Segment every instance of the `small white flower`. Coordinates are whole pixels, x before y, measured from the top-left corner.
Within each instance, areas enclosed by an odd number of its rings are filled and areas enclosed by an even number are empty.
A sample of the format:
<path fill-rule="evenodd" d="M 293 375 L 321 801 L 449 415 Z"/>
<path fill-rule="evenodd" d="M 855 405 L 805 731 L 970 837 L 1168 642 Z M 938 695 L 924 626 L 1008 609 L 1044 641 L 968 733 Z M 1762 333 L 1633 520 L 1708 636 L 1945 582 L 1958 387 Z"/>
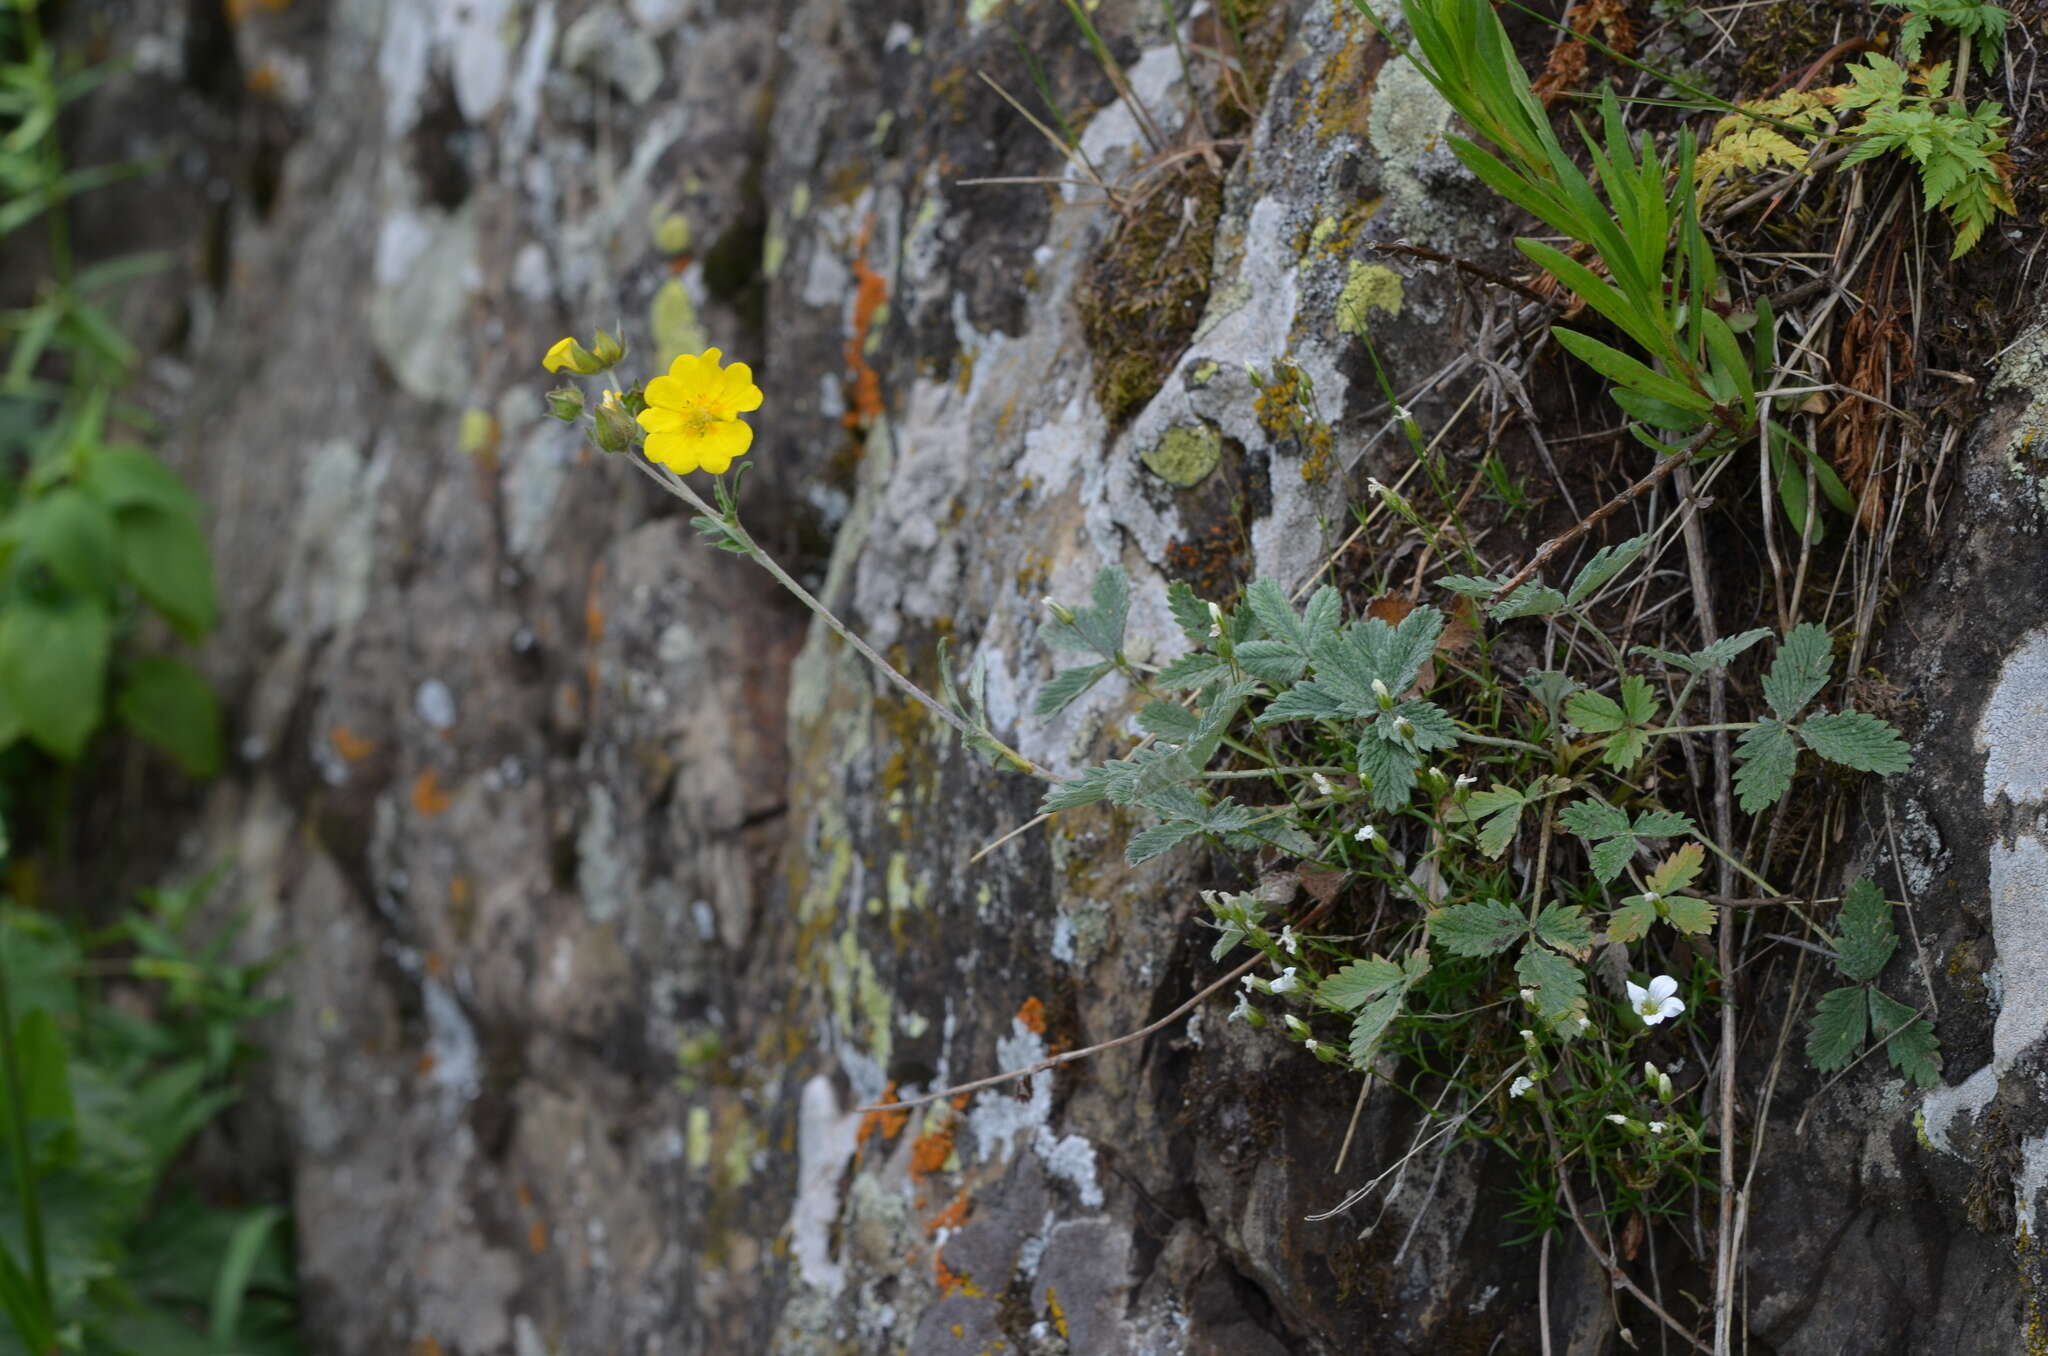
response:
<path fill-rule="evenodd" d="M 1304 1041 L 1304 1048 L 1310 1052 L 1314 1052 L 1319 1048 L 1319 1044 L 1315 1039 L 1311 1038 Z"/>
<path fill-rule="evenodd" d="M 1359 842 L 1369 844 L 1378 841 L 1378 833 L 1372 825 L 1368 824 L 1359 827 L 1354 834 L 1354 839 Z"/>
<path fill-rule="evenodd" d="M 1519 1098 L 1523 1096 L 1535 1085 L 1533 1079 L 1524 1075 L 1515 1078 L 1509 1087 L 1509 1097 L 1514 1098 Z"/>
<path fill-rule="evenodd" d="M 1677 981 L 1667 974 L 1653 977 L 1647 989 L 1630 982 L 1626 983 L 1627 996 L 1632 1007 L 1647 1025 L 1654 1025 L 1685 1012 L 1686 1004 L 1675 996 L 1678 986 Z"/>
<path fill-rule="evenodd" d="M 1300 1037 L 1306 1037 L 1309 1033 L 1310 1028 L 1303 1020 L 1292 1014 L 1286 1014 L 1283 1019 L 1286 1026 L 1291 1033 Z"/>
<path fill-rule="evenodd" d="M 1582 1034 L 1588 1032 L 1592 1029 L 1592 1021 L 1587 1017 L 1582 1015 L 1577 1018 L 1578 1029 Z"/>
<path fill-rule="evenodd" d="M 1478 778 L 1471 774 L 1460 774 L 1455 781 L 1455 788 L 1461 792 L 1466 791 L 1476 784 Z"/>
<path fill-rule="evenodd" d="M 1299 955 L 1299 941 L 1290 924 L 1283 926 L 1283 931 L 1280 938 L 1280 944 L 1282 948 L 1291 954 Z"/>
<path fill-rule="evenodd" d="M 1413 422 L 1412 414 L 1407 408 L 1396 403 L 1393 408 L 1393 412 L 1396 419 L 1404 423 Z"/>
<path fill-rule="evenodd" d="M 1666 1123 L 1661 1121 L 1652 1121 L 1647 1123 L 1647 1129 L 1653 1135 L 1659 1135 L 1663 1134 L 1666 1128 Z"/>
<path fill-rule="evenodd" d="M 1612 1123 L 1621 1126 L 1627 1126 L 1629 1118 L 1622 1114 L 1618 1113 L 1611 1113 L 1605 1118 Z"/>
<path fill-rule="evenodd" d="M 1296 977 L 1296 967 L 1286 967 L 1281 977 L 1270 982 L 1270 991 L 1274 993 L 1284 993 L 1292 991 L 1300 987 L 1300 982 Z"/>
<path fill-rule="evenodd" d="M 1640 897 L 1642 901 L 1653 905 L 1658 904 L 1662 899 L 1661 893 L 1654 891 L 1645 891 Z"/>
<path fill-rule="evenodd" d="M 1374 678 L 1371 685 L 1376 698 L 1390 701 L 1392 694 L 1381 678 Z"/>
<path fill-rule="evenodd" d="M 1222 634 L 1223 615 L 1219 605 L 1212 601 L 1207 604 L 1211 622 L 1209 629 L 1209 636 L 1213 639 L 1220 639 Z"/>
<path fill-rule="evenodd" d="M 1523 1041 L 1527 1042 L 1534 1039 L 1534 1033 L 1533 1029 L 1520 1029 L 1518 1034 Z"/>
<path fill-rule="evenodd" d="M 1319 794 L 1327 797 L 1335 795 L 1335 789 L 1326 776 L 1320 773 L 1313 773 L 1311 779 Z"/>
<path fill-rule="evenodd" d="M 1247 1020 L 1250 1011 L 1249 996 L 1247 992 L 1240 992 L 1236 1006 L 1229 1015 L 1229 1020 Z"/>
<path fill-rule="evenodd" d="M 1534 1005 L 1537 1000 L 1536 990 L 1529 987 L 1519 989 L 1519 997 L 1525 1004 Z"/>

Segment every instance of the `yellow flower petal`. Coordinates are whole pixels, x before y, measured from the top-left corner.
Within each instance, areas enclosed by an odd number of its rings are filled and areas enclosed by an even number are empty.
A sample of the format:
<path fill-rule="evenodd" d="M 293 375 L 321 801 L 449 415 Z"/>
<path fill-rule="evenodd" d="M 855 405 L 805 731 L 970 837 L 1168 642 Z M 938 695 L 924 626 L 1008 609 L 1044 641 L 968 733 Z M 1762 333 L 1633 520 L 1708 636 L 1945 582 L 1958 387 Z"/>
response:
<path fill-rule="evenodd" d="M 651 434 L 645 441 L 645 452 L 649 459 L 685 475 L 697 469 L 700 464 L 700 451 L 704 440 L 677 433 Z"/>
<path fill-rule="evenodd" d="M 671 409 L 680 409 L 688 398 L 689 389 L 681 378 L 671 375 L 656 377 L 649 381 L 643 394 L 649 406 Z"/>
<path fill-rule="evenodd" d="M 682 430 L 687 421 L 684 413 L 672 408 L 659 408 L 651 406 L 637 416 L 638 422 L 643 429 L 652 434 L 676 433 Z"/>
<path fill-rule="evenodd" d="M 720 403 L 727 405 L 736 412 L 750 412 L 759 408 L 763 400 L 762 392 L 754 385 L 750 366 L 743 362 L 733 364 L 725 370 Z"/>
<path fill-rule="evenodd" d="M 753 431 L 750 426 L 736 419 L 715 424 L 701 441 L 699 454 L 703 469 L 714 474 L 723 474 L 728 470 L 733 460 L 745 453 L 751 445 Z"/>
<path fill-rule="evenodd" d="M 543 366 L 546 371 L 557 372 L 569 365 L 571 351 L 576 344 L 575 338 L 571 336 L 562 339 L 549 348 L 543 360 Z"/>

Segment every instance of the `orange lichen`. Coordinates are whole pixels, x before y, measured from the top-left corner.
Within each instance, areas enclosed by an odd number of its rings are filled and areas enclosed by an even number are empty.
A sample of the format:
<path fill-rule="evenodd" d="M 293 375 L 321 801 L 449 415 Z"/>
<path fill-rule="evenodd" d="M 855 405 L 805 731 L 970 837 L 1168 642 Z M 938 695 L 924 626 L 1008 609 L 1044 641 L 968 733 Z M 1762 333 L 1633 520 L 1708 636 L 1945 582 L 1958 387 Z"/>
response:
<path fill-rule="evenodd" d="M 955 1131 L 950 1121 L 919 1136 L 913 1143 L 910 1170 L 914 1177 L 922 1177 L 943 1169 L 953 1154 Z"/>
<path fill-rule="evenodd" d="M 969 1200 L 968 1193 L 964 1188 L 947 1207 L 927 1221 L 926 1230 L 929 1235 L 935 1235 L 942 1229 L 954 1230 L 960 1228 L 965 1222 L 969 1213 Z"/>
<path fill-rule="evenodd" d="M 536 1220 L 529 1223 L 528 1234 L 528 1244 L 530 1252 L 537 1254 L 545 1252 L 548 1244 L 548 1233 L 546 1225 L 542 1221 Z"/>
<path fill-rule="evenodd" d="M 869 1141 L 878 1133 L 885 1140 L 893 1140 L 904 1128 L 910 1116 L 909 1110 L 879 1110 L 866 1113 L 857 1130 L 856 1149 L 864 1149 Z M 896 1099 L 896 1083 L 892 1080 L 886 1085 L 881 1101 L 893 1103 Z"/>
<path fill-rule="evenodd" d="M 376 743 L 358 736 L 347 724 L 336 724 L 329 733 L 329 741 L 336 753 L 346 762 L 352 764 L 359 763 L 375 752 Z"/>
<path fill-rule="evenodd" d="M 844 420 L 849 428 L 863 429 L 870 426 L 883 412 L 878 373 L 867 361 L 867 346 L 872 326 L 888 295 L 887 280 L 866 263 L 865 253 L 875 221 L 870 215 L 855 244 L 852 268 L 856 279 L 851 331 L 845 343 L 844 358 L 851 377 L 849 408 Z"/>
<path fill-rule="evenodd" d="M 425 817 L 439 816 L 450 808 L 452 801 L 446 792 L 439 787 L 437 771 L 430 768 L 421 773 L 413 782 L 411 792 L 411 802 L 416 812 Z"/>
<path fill-rule="evenodd" d="M 935 1253 L 934 1260 L 935 1279 L 938 1288 L 942 1294 L 959 1294 L 972 1297 L 980 1297 L 985 1294 L 968 1275 L 951 1271 L 946 1264 L 941 1254 Z"/>
<path fill-rule="evenodd" d="M 1046 1014 L 1044 1004 L 1035 995 L 1027 998 L 1015 1015 L 1016 1020 L 1036 1034 L 1043 1035 L 1046 1030 Z"/>

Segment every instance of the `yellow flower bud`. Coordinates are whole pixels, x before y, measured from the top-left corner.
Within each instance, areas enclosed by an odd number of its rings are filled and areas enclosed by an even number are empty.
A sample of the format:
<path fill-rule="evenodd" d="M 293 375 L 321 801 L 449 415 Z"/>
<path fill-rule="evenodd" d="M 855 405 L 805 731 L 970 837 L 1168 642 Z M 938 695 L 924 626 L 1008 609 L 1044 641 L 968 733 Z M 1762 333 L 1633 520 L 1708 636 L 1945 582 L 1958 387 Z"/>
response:
<path fill-rule="evenodd" d="M 580 419 L 584 410 L 584 398 L 582 392 L 574 387 L 561 387 L 548 392 L 546 397 L 549 415 L 566 423 L 574 423 Z"/>
<path fill-rule="evenodd" d="M 637 439 L 638 429 L 634 419 L 619 402 L 617 391 L 606 391 L 602 402 L 595 412 L 592 433 L 593 440 L 600 449 L 608 453 L 622 452 L 632 447 Z"/>
<path fill-rule="evenodd" d="M 593 375 L 604 370 L 609 364 L 602 362 L 573 337 L 564 337 L 549 349 L 543 360 L 543 368 L 550 372 L 558 372 L 566 368 L 580 375 Z"/>

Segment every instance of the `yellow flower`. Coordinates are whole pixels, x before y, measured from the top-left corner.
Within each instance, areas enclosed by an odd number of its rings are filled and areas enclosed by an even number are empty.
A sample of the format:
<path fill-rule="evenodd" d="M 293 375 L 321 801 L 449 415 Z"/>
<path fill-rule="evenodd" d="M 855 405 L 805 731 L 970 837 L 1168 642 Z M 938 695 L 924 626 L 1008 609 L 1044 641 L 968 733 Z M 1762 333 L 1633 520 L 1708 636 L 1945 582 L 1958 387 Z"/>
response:
<path fill-rule="evenodd" d="M 722 475 L 751 445 L 754 430 L 737 415 L 757 409 L 764 399 L 745 362 L 721 368 L 721 350 L 711 347 L 699 355 L 684 354 L 675 359 L 667 375 L 652 379 L 643 391 L 647 406 L 637 419 L 648 435 L 644 447 L 648 458 L 682 474 L 699 469 Z"/>
<path fill-rule="evenodd" d="M 559 372 L 565 367 L 581 375 L 591 375 L 604 370 L 606 365 L 586 349 L 573 337 L 564 337 L 549 349 L 543 359 L 543 368 L 550 372 Z"/>

